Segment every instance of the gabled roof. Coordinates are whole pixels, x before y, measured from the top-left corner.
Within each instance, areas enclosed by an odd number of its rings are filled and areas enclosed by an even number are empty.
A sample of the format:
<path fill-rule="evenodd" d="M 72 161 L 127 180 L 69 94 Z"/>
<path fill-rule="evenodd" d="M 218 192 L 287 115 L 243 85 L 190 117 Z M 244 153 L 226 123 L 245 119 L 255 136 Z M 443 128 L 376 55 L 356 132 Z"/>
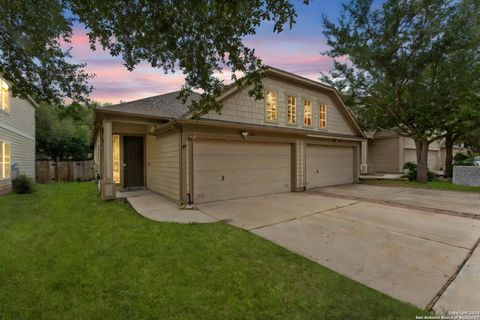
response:
<path fill-rule="evenodd" d="M 96 109 L 98 111 L 127 114 L 130 115 L 154 117 L 168 119 L 173 119 L 190 118 L 190 111 L 188 107 L 192 99 L 195 100 L 199 99 L 200 94 L 193 92 L 185 104 L 182 104 L 177 98 L 179 91 L 175 91 L 170 93 L 118 104 L 116 105 L 106 106 Z M 351 112 L 345 105 L 339 96 L 338 91 L 334 88 L 298 75 L 268 66 L 265 75 L 295 82 L 303 86 L 307 86 L 316 90 L 321 90 L 332 95 L 333 99 L 337 102 L 342 112 L 347 120 L 352 126 L 358 135 L 365 139 L 366 137 Z M 224 91 L 217 99 L 219 102 L 242 88 L 238 86 L 234 83 L 226 86 Z"/>
<path fill-rule="evenodd" d="M 114 105 L 104 106 L 96 109 L 100 111 L 106 111 L 137 115 L 151 116 L 163 118 L 180 118 L 189 112 L 188 106 L 193 98 L 194 101 L 199 98 L 200 94 L 192 92 L 186 104 L 182 104 L 177 98 L 180 91 L 177 91 L 169 93 L 155 96 Z"/>

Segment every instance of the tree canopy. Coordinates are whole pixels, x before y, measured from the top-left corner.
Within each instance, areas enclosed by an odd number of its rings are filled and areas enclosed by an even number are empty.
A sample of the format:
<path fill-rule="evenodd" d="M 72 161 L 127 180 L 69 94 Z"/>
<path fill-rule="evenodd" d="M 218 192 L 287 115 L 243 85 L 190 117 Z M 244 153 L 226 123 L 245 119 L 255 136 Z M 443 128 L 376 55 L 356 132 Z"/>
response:
<path fill-rule="evenodd" d="M 91 109 L 97 105 L 96 102 L 87 106 L 76 103 L 68 106 L 54 105 L 44 103 L 39 105 L 36 115 L 36 153 L 38 159 L 81 160 L 88 159 L 91 155 L 91 146 L 90 139 L 91 135 L 92 115 Z"/>
<path fill-rule="evenodd" d="M 223 82 L 216 75 L 225 68 L 232 70 L 232 79 L 239 84 L 254 86 L 249 93 L 259 99 L 262 95 L 261 76 L 264 66 L 253 50 L 243 44 L 243 37 L 255 34 L 257 27 L 264 21 L 273 21 L 273 32 L 281 32 L 286 26 L 291 28 L 295 21 L 296 13 L 293 4 L 288 0 L 223 1 L 217 0 L 187 1 L 167 1 L 145 0 L 140 1 L 120 0 L 113 1 L 103 0 L 0 0 L 0 72 L 14 84 L 13 93 L 23 95 L 29 94 L 40 100 L 60 100 L 66 97 L 81 101 L 85 100 L 91 89 L 87 83 L 91 75 L 85 74 L 84 65 L 71 63 L 69 50 L 62 50 L 61 42 L 70 43 L 72 34 L 72 24 L 79 22 L 87 28 L 92 50 L 96 49 L 97 43 L 112 55 L 122 57 L 128 70 L 133 70 L 140 62 L 146 62 L 166 73 L 179 71 L 184 73 L 186 77 L 181 96 L 185 100 L 193 88 L 202 91 L 201 100 L 193 102 L 191 107 L 196 114 L 212 110 L 220 110 L 221 106 L 215 99 L 223 88 Z M 238 82 L 236 72 L 244 75 L 243 82 Z"/>
<path fill-rule="evenodd" d="M 479 47 L 480 3 L 474 0 L 462 0 L 454 2 L 446 0 L 416 1 L 404 1 L 386 0 L 379 9 L 373 9 L 371 0 L 354 0 L 343 6 L 342 15 L 336 23 L 324 19 L 325 35 L 331 49 L 326 53 L 337 60 L 334 71 L 327 78 L 342 91 L 365 128 L 375 128 L 396 129 L 400 134 L 413 138 L 417 146 L 418 180 L 424 182 L 427 178 L 427 167 L 428 147 L 431 142 L 445 136 L 447 124 L 459 120 L 463 112 L 469 112 L 475 108 L 475 104 L 467 103 L 473 101 L 478 87 L 478 77 L 474 81 L 475 67 L 468 67 L 479 63 L 478 54 Z M 340 63 L 337 58 L 346 58 L 348 63 Z M 477 58 L 466 63 L 467 56 Z"/>

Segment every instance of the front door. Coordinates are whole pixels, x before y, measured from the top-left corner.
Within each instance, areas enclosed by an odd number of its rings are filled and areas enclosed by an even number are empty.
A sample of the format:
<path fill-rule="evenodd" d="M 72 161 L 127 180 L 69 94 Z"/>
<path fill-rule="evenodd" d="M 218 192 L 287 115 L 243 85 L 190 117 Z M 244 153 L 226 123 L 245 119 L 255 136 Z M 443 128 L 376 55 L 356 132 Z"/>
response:
<path fill-rule="evenodd" d="M 124 175 L 124 188 L 135 187 L 144 187 L 144 141 L 143 137 L 135 136 L 123 136 L 123 143 Z"/>

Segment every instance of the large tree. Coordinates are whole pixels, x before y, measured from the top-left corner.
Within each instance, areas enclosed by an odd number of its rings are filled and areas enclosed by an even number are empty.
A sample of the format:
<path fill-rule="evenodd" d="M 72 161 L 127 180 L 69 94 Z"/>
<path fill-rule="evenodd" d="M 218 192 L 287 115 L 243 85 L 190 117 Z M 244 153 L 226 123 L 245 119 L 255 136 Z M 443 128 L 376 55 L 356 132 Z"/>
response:
<path fill-rule="evenodd" d="M 41 103 L 36 113 L 36 154 L 38 159 L 69 160 L 84 160 L 88 159 L 92 152 L 90 143 L 90 139 L 92 120 L 92 115 L 91 108 L 97 106 L 97 103 L 92 103 L 88 106 L 76 103 L 68 106 L 45 104 L 47 103 Z"/>
<path fill-rule="evenodd" d="M 324 19 L 325 35 L 331 49 L 326 53 L 335 58 L 344 57 L 348 58 L 348 63 L 337 62 L 331 75 L 333 83 L 341 84 L 344 90 L 350 91 L 354 110 L 360 117 L 362 123 L 368 127 L 394 129 L 400 134 L 411 138 L 415 141 L 417 158 L 417 182 L 427 182 L 428 149 L 432 142 L 445 136 L 445 112 L 449 110 L 449 116 L 457 113 L 451 112 L 453 100 L 445 100 L 445 94 L 455 95 L 459 88 L 452 82 L 453 90 L 445 85 L 446 81 L 439 79 L 439 73 L 448 69 L 443 65 L 454 55 L 465 50 L 478 50 L 478 39 L 470 37 L 470 33 L 466 36 L 455 17 L 466 3 L 474 7 L 478 5 L 475 0 L 463 0 L 455 2 L 444 0 L 430 0 L 408 1 L 387 0 L 377 9 L 373 8 L 371 0 L 354 0 L 343 6 L 342 15 L 336 23 Z M 463 23 L 462 27 L 478 23 L 478 9 Z"/>
<path fill-rule="evenodd" d="M 14 84 L 13 93 L 23 95 L 29 94 L 40 100 L 58 100 L 67 97 L 77 100 L 83 100 L 90 90 L 87 84 L 89 75 L 85 74 L 83 65 L 71 63 L 68 50 L 62 50 L 61 42 L 70 43 L 73 23 L 78 22 L 87 28 L 92 50 L 98 45 L 113 55 L 122 57 L 128 70 L 133 70 L 140 62 L 147 62 L 152 66 L 166 72 L 182 71 L 186 77 L 181 97 L 186 99 L 193 88 L 203 91 L 200 101 L 193 102 L 191 106 L 196 115 L 211 110 L 220 110 L 221 106 L 215 99 L 223 89 L 223 82 L 215 75 L 226 68 L 233 72 L 232 79 L 237 81 L 236 72 L 245 76 L 238 84 L 254 86 L 250 93 L 259 99 L 262 95 L 261 76 L 264 66 L 253 50 L 243 44 L 244 36 L 255 34 L 257 28 L 263 21 L 273 21 L 273 32 L 281 32 L 285 26 L 292 27 L 296 16 L 295 8 L 289 0 L 262 0 L 240 1 L 207 0 L 183 1 L 130 0 L 0 0 L 0 73 Z"/>

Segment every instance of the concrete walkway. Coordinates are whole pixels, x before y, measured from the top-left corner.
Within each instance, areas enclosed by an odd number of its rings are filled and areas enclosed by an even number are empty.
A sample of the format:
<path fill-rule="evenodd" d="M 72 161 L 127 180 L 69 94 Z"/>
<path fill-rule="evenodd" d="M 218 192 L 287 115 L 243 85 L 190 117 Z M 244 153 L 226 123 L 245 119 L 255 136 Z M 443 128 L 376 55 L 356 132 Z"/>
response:
<path fill-rule="evenodd" d="M 453 278 L 480 236 L 480 220 L 448 215 L 441 215 L 428 211 L 412 209 L 308 193 L 285 193 L 260 197 L 256 197 L 199 205 L 199 209 L 220 220 L 225 220 L 234 225 L 241 227 L 366 285 L 400 300 L 414 304 L 421 308 L 431 307 L 436 297 Z M 475 303 L 480 291 L 480 283 L 478 279 L 478 268 L 474 265 L 470 268 L 477 271 L 476 275 L 467 269 L 454 280 L 453 286 L 458 280 L 460 284 L 447 289 L 446 293 L 452 292 L 449 301 L 438 301 L 436 306 L 443 306 L 448 310 L 460 310 L 456 306 L 476 309 L 480 304 Z M 472 294 L 473 301 L 464 300 L 462 296 L 467 293 Z M 474 282 L 471 277 L 477 277 Z"/>
<path fill-rule="evenodd" d="M 134 191 L 131 196 L 127 195 L 125 196 L 128 203 L 141 215 L 151 220 L 163 222 L 190 223 L 209 223 L 216 222 L 217 220 L 198 210 L 187 210 L 179 209 L 177 204 L 170 200 L 158 194 L 148 190 L 143 190 L 142 192 L 138 191 Z"/>

